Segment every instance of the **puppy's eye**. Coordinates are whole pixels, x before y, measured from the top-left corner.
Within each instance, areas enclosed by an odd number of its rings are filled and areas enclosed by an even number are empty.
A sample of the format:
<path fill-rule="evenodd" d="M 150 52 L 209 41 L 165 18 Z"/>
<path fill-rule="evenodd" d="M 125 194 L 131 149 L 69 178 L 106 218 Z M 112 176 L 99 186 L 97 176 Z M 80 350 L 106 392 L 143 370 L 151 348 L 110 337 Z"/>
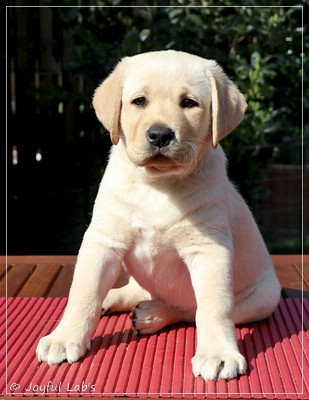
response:
<path fill-rule="evenodd" d="M 198 106 L 198 104 L 195 100 L 188 98 L 184 98 L 181 103 L 181 107 L 184 108 L 192 108 Z"/>
<path fill-rule="evenodd" d="M 146 101 L 145 97 L 141 97 L 134 99 L 132 102 L 132 104 L 134 104 L 141 107 L 146 105 Z"/>

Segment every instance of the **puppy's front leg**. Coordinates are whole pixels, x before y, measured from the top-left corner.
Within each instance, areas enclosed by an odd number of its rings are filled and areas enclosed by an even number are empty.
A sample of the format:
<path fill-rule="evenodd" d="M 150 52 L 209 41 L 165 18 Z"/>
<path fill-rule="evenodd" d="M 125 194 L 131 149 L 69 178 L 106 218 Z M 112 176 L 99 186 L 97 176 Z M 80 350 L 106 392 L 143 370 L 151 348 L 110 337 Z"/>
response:
<path fill-rule="evenodd" d="M 201 375 L 205 380 L 218 379 L 231 379 L 245 372 L 246 368 L 246 363 L 244 358 L 239 352 L 236 339 L 234 322 L 232 318 L 233 300 L 232 273 L 231 267 L 232 261 L 232 256 L 230 251 L 226 248 L 214 244 L 208 248 L 207 253 L 205 253 L 205 248 L 201 253 L 197 252 L 189 257 L 188 265 L 197 304 L 196 318 L 197 334 L 197 346 L 196 353 L 192 360 L 192 364 L 193 372 L 195 376 Z"/>
<path fill-rule="evenodd" d="M 114 283 L 119 273 L 122 259 L 121 251 L 106 247 L 100 237 L 89 228 L 85 235 L 78 257 L 68 301 L 64 314 L 59 324 L 53 332 L 39 341 L 36 351 L 39 361 L 46 361 L 50 364 L 60 363 L 65 360 L 71 363 L 76 361 L 85 354 L 90 347 L 91 337 L 97 325 L 101 311 L 102 302 L 107 293 Z"/>

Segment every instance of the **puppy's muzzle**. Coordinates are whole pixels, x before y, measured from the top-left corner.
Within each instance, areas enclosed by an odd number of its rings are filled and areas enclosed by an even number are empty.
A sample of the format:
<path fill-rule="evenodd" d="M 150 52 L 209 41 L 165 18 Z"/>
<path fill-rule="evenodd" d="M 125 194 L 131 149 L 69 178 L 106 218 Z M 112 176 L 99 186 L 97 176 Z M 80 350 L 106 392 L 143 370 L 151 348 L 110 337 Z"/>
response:
<path fill-rule="evenodd" d="M 161 148 L 169 146 L 172 142 L 176 140 L 175 134 L 172 129 L 168 128 L 169 127 L 155 126 L 151 126 L 146 133 L 146 137 L 148 142 L 152 145 L 158 148 Z"/>

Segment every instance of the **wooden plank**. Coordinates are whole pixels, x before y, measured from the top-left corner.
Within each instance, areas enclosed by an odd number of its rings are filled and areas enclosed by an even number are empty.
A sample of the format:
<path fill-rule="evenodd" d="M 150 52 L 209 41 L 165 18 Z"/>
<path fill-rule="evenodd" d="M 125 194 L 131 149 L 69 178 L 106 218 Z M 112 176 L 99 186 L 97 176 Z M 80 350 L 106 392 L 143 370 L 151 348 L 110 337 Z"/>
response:
<path fill-rule="evenodd" d="M 289 265 L 284 267 L 280 266 L 275 266 L 276 272 L 279 279 L 282 287 L 284 287 L 296 289 L 301 289 L 302 285 L 302 281 L 301 277 L 293 265 Z"/>
<path fill-rule="evenodd" d="M 4 279 L 6 274 L 6 266 L 4 265 L 0 265 L 0 280 Z"/>
<path fill-rule="evenodd" d="M 303 294 L 305 298 L 309 298 L 309 286 L 306 282 L 305 277 L 302 273 L 302 263 L 304 266 L 303 270 L 308 272 L 309 260 L 309 255 L 276 255 L 271 257 L 275 266 L 276 272 L 281 284 L 283 297 L 291 298 L 302 297 L 302 289 L 304 290 Z"/>
<path fill-rule="evenodd" d="M 7 297 L 14 296 L 18 296 L 20 291 L 26 283 L 36 266 L 27 264 L 21 264 L 17 266 L 13 266 L 8 270 L 7 277 L 7 281 L 5 279 L 1 280 L 0 285 L 0 296 L 4 296 L 6 292 L 6 288 L 5 286 L 7 282 L 7 284 Z"/>
<path fill-rule="evenodd" d="M 68 295 L 72 279 L 73 270 L 76 260 L 76 256 L 7 256 L 0 256 L 0 273 L 2 278 L 0 281 L 0 295 L 5 296 L 6 278 L 5 280 L 6 261 L 8 264 L 8 294 L 14 296 L 40 296 L 63 297 Z M 304 297 L 309 297 L 309 255 L 273 255 L 272 259 L 275 265 L 276 271 L 282 287 L 284 297 L 302 297 L 301 289 L 303 284 L 304 292 Z"/>
<path fill-rule="evenodd" d="M 0 297 L 2 297 L 6 296 L 6 275 L 5 273 L 1 275 L 0 286 Z"/>
<path fill-rule="evenodd" d="M 6 292 L 6 282 L 5 275 L 7 262 L 8 280 L 8 295 L 25 297 L 30 296 L 40 296 L 63 297 L 68 295 L 73 273 L 73 266 L 76 262 L 76 256 L 7 256 L 9 257 L 0 256 L 0 270 L 3 274 L 0 284 L 0 296 L 5 296 Z"/>
<path fill-rule="evenodd" d="M 61 264 L 75 264 L 77 256 L 71 255 L 57 255 L 53 256 L 39 255 L 14 256 L 8 255 L 7 258 L 7 264 L 9 265 L 22 264 L 20 263 L 27 264 L 52 264 L 52 263 L 60 265 Z M 0 256 L 0 265 L 6 265 L 6 256 Z"/>
<path fill-rule="evenodd" d="M 309 265 L 304 263 L 303 267 L 302 269 L 301 265 L 295 265 L 295 268 L 298 272 L 302 278 L 304 282 L 304 290 L 309 290 Z"/>
<path fill-rule="evenodd" d="M 18 294 L 19 297 L 37 297 L 46 296 L 49 292 L 55 281 L 59 272 L 60 267 L 59 264 L 38 264 L 29 278 L 26 285 L 24 286 Z"/>
<path fill-rule="evenodd" d="M 48 264 L 52 263 L 59 264 L 75 264 L 76 262 L 77 256 L 73 255 L 57 255 L 53 256 L 39 255 L 13 256 L 8 255 L 7 258 L 7 264 L 11 265 L 23 263 L 24 264 Z M 293 255 L 273 255 L 271 256 L 273 263 L 277 266 L 296 265 L 302 265 L 302 255 L 297 254 Z M 6 256 L 0 256 L 0 265 L 5 267 L 6 263 Z M 309 255 L 303 255 L 304 265 L 309 265 Z"/>
<path fill-rule="evenodd" d="M 271 257 L 273 262 L 276 267 L 280 266 L 285 267 L 283 266 L 298 265 L 302 266 L 302 260 L 305 264 L 309 265 L 309 255 L 305 255 L 303 256 L 299 254 L 294 254 L 292 255 L 272 255 Z"/>
<path fill-rule="evenodd" d="M 60 267 L 60 270 L 56 280 L 55 281 L 47 295 L 47 296 L 54 297 L 67 297 L 69 293 L 70 287 L 71 286 L 74 269 L 74 265 L 65 265 Z"/>

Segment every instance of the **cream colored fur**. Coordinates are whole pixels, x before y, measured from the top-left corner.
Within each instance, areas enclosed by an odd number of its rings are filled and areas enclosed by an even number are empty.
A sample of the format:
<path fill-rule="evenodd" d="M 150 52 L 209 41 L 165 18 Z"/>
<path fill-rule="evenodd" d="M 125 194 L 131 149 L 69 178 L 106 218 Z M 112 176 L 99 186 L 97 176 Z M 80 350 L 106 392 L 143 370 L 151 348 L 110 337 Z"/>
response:
<path fill-rule="evenodd" d="M 239 351 L 235 334 L 234 324 L 260 320 L 271 314 L 277 305 L 280 297 L 280 288 L 268 252 L 247 205 L 227 178 L 224 153 L 218 142 L 238 125 L 246 109 L 246 103 L 243 96 L 215 62 L 181 52 L 164 51 L 143 54 L 123 59 L 111 74 L 96 90 L 93 102 L 98 118 L 109 131 L 114 145 L 95 203 L 92 221 L 85 234 L 78 257 L 68 302 L 64 315 L 57 328 L 49 335 L 41 339 L 37 348 L 38 359 L 53 364 L 66 360 L 76 362 L 90 347 L 91 337 L 99 320 L 102 304 L 105 311 L 123 311 L 135 309 L 132 319 L 136 329 L 142 333 L 153 333 L 169 324 L 181 321 L 195 321 L 197 328 L 197 349 L 192 361 L 193 374 L 206 379 L 233 378 L 246 372 L 246 361 Z M 169 143 L 159 147 L 149 142 L 148 133 L 153 126 L 167 128 L 174 134 Z M 121 288 L 112 289 L 123 263 L 131 277 L 127 285 Z"/>

